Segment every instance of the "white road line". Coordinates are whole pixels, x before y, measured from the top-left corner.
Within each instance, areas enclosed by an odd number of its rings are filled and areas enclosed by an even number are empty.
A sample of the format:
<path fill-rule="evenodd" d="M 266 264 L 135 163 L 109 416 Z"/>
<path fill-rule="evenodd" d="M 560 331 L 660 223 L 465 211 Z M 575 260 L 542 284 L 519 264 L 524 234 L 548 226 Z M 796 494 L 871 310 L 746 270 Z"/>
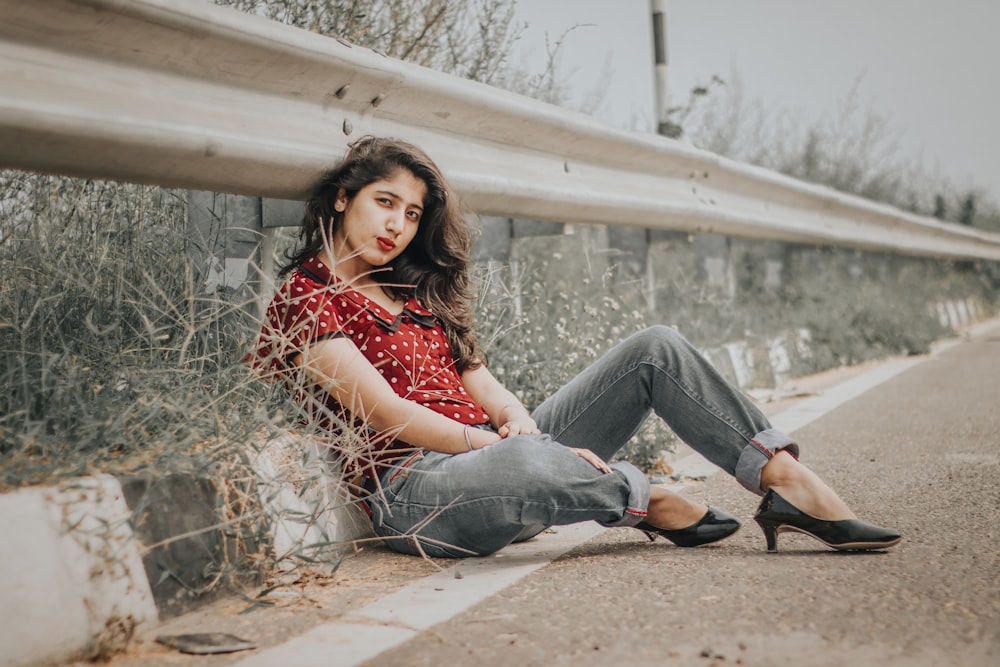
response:
<path fill-rule="evenodd" d="M 555 534 L 546 534 L 535 540 L 510 546 L 492 557 L 467 559 L 352 613 L 350 616 L 363 618 L 420 630 L 436 625 L 542 567 L 572 548 L 602 532 L 603 528 L 595 522 L 555 527 Z"/>
<path fill-rule="evenodd" d="M 352 667 L 399 645 L 416 635 L 417 631 L 395 626 L 365 625 L 340 621 L 319 626 L 300 636 L 285 643 L 265 650 L 237 663 L 237 667 L 274 667 L 278 665 L 285 667 Z"/>
<path fill-rule="evenodd" d="M 592 522 L 561 527 L 528 542 L 509 546 L 491 557 L 466 559 L 366 606 L 351 612 L 338 621 L 320 626 L 283 644 L 264 650 L 237 663 L 235 667 L 269 667 L 278 664 L 288 667 L 353 667 L 405 642 L 423 630 L 445 621 L 546 565 L 571 549 L 602 532 L 604 528 Z M 891 360 L 776 415 L 771 421 L 775 427 L 788 432 L 798 429 L 928 358 L 920 357 Z M 689 476 L 711 475 L 720 470 L 697 453 L 675 462 L 674 471 Z M 975 338 L 998 324 L 997 319 L 976 327 Z"/>
<path fill-rule="evenodd" d="M 512 545 L 491 557 L 466 559 L 383 598 L 350 613 L 338 621 L 318 627 L 301 636 L 281 645 L 267 649 L 236 663 L 237 667 L 269 667 L 280 664 L 284 667 L 352 667 L 406 641 L 422 630 L 447 620 L 549 563 L 574 547 L 602 532 L 604 528 L 592 522 L 554 528 L 554 532 L 524 543 Z"/>
<path fill-rule="evenodd" d="M 770 419 L 774 427 L 787 433 L 792 433 L 835 409 L 848 401 L 889 380 L 910 368 L 925 360 L 925 358 L 912 357 L 891 360 L 840 384 L 826 390 L 815 396 L 804 399 Z"/>

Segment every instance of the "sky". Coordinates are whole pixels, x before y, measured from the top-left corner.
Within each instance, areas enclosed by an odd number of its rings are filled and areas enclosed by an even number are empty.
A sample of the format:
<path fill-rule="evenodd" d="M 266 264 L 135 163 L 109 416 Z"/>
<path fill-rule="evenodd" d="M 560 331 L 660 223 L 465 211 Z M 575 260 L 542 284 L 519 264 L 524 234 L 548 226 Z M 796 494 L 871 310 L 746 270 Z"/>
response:
<path fill-rule="evenodd" d="M 1000 61 L 1000 1 L 987 0 L 665 0 L 670 104 L 685 102 L 691 88 L 716 76 L 731 81 L 738 76 L 747 97 L 808 123 L 834 117 L 855 86 L 860 105 L 887 119 L 898 146 L 899 157 L 923 164 L 928 172 L 943 174 L 956 188 L 983 188 L 995 202 L 1000 202 L 1000 88 L 996 71 Z M 565 37 L 560 65 L 577 106 L 601 98 L 594 115 L 613 125 L 648 132 L 655 126 L 653 56 L 650 0 L 517 0 L 517 19 L 528 24 L 511 62 L 535 71 L 544 59 L 546 32 L 552 41 L 575 26 Z"/>

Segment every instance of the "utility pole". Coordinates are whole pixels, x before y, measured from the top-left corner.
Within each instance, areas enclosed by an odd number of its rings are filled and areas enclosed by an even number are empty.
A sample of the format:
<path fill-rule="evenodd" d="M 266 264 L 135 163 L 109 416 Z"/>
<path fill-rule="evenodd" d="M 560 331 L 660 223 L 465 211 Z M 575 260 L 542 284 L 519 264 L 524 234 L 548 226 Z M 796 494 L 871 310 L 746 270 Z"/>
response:
<path fill-rule="evenodd" d="M 665 16 L 665 0 L 650 0 L 650 5 L 654 60 L 654 115 L 656 119 L 656 133 L 669 136 L 670 121 L 668 115 L 668 81 Z M 634 254 L 641 259 L 646 305 L 648 312 L 655 312 L 656 304 L 656 292 L 655 269 L 649 257 L 652 231 L 648 229 L 640 230 L 623 230 L 614 232 L 618 235 L 626 233 L 642 237 L 633 239 Z"/>
<path fill-rule="evenodd" d="M 650 0 L 652 19 L 655 76 L 654 91 L 654 100 L 657 122 L 657 133 L 666 136 L 672 136 L 671 125 L 668 115 L 669 104 L 668 81 L 668 68 L 666 42 L 666 22 L 665 0 Z"/>
<path fill-rule="evenodd" d="M 656 131 L 660 135 L 676 139 L 680 137 L 682 128 L 670 121 L 669 113 L 668 64 L 666 38 L 666 21 L 665 0 L 650 0 L 652 20 L 655 76 L 654 77 L 654 101 L 656 108 L 657 126 Z M 710 285 L 722 288 L 731 299 L 735 291 L 735 280 L 731 263 L 730 238 L 721 235 L 709 234 L 694 234 L 692 238 L 696 255 L 697 272 L 699 279 Z M 650 308 L 655 308 L 655 282 L 652 263 L 646 262 L 649 274 L 647 279 L 648 301 Z"/>

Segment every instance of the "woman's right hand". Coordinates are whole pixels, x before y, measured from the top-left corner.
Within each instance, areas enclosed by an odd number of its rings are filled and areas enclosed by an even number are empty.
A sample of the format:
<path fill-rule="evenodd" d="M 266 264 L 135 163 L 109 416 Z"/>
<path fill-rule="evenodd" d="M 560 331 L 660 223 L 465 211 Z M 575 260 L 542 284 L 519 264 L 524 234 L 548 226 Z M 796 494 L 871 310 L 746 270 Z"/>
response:
<path fill-rule="evenodd" d="M 500 435 L 493 431 L 470 427 L 466 427 L 466 433 L 474 451 L 495 444 L 503 439 Z"/>
<path fill-rule="evenodd" d="M 511 419 L 502 424 L 498 429 L 498 434 L 503 438 L 512 437 L 518 435 L 540 434 L 541 433 L 534 421 L 529 416 L 525 415 L 520 419 Z"/>

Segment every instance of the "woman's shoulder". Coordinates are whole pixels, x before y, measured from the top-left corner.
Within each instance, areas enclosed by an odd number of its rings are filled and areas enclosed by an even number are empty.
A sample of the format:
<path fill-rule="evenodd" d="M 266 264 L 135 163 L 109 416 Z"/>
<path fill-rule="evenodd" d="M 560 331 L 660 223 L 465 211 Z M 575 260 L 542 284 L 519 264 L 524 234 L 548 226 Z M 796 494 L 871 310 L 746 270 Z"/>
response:
<path fill-rule="evenodd" d="M 282 290 L 281 305 L 291 311 L 323 317 L 336 316 L 341 319 L 352 319 L 371 309 L 371 305 L 366 298 L 339 280 L 328 283 L 318 281 L 301 270 L 296 270 L 287 279 Z"/>

